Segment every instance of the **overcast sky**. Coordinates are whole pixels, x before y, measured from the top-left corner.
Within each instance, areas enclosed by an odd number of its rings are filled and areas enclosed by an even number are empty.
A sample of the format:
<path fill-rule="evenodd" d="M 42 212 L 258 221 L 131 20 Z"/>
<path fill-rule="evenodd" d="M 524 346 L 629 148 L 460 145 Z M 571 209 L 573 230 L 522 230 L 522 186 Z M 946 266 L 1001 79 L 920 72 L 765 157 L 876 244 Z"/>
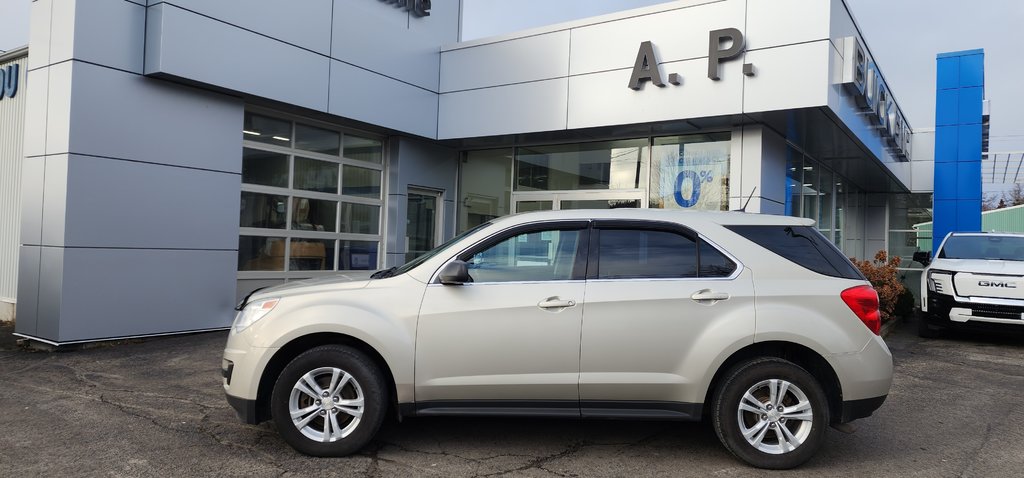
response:
<path fill-rule="evenodd" d="M 1024 43 L 1019 38 L 1019 31 L 1024 25 L 1024 0 L 847 0 L 873 54 L 910 123 L 914 128 L 932 128 L 934 123 L 935 81 L 935 55 L 940 52 L 984 48 L 986 55 L 986 97 L 991 100 L 991 151 L 1024 151 L 1024 96 L 1019 85 L 1024 82 Z M 472 39 L 660 3 L 664 0 L 463 0 L 463 38 Z M 0 0 L 0 51 L 27 44 L 30 0 Z"/>

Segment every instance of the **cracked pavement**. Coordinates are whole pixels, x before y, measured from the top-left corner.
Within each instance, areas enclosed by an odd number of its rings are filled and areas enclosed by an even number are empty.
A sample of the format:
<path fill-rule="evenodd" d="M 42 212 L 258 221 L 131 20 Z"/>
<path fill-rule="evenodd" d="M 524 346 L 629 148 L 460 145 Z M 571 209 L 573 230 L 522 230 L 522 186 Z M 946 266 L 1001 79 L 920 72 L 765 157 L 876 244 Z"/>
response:
<path fill-rule="evenodd" d="M 154 339 L 68 352 L 32 352 L 13 348 L 9 326 L 2 326 L 0 346 L 0 476 L 355 476 L 532 477 L 703 476 L 750 477 L 768 474 L 743 465 L 728 454 L 708 425 L 699 423 L 533 419 L 421 418 L 386 424 L 374 442 L 355 457 L 330 459 L 310 458 L 289 449 L 269 423 L 250 427 L 239 422 L 223 397 L 219 367 L 226 332 Z M 1019 398 L 1024 390 L 1024 338 L 984 336 L 936 340 L 917 339 L 912 323 L 899 325 L 887 339 L 896 361 L 896 375 L 889 399 L 873 417 L 855 422 L 859 430 L 850 436 L 831 429 L 816 458 L 785 476 L 839 477 L 882 476 L 1018 476 L 1024 467 L 1024 409 Z"/>

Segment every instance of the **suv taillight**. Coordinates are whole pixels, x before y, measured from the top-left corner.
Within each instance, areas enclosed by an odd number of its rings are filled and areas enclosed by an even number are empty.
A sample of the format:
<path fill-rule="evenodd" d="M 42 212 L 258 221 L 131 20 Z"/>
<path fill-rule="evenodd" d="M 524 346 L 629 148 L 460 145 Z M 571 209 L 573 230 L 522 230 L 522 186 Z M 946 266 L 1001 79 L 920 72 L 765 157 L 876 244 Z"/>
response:
<path fill-rule="evenodd" d="M 870 285 L 863 285 L 847 289 L 841 292 L 841 298 L 846 304 L 855 314 L 874 334 L 879 335 L 881 323 L 878 296 L 875 290 Z"/>

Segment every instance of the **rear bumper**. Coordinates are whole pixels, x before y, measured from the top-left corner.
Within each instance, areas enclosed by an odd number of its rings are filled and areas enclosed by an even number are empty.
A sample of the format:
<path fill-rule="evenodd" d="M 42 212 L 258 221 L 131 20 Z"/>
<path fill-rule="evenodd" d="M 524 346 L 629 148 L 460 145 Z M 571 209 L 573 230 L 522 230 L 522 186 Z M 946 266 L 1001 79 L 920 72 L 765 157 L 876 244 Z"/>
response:
<path fill-rule="evenodd" d="M 883 404 L 888 395 L 883 395 L 878 397 L 856 400 L 844 401 L 842 407 L 842 412 L 839 423 L 845 423 L 862 418 L 868 417 Z"/>

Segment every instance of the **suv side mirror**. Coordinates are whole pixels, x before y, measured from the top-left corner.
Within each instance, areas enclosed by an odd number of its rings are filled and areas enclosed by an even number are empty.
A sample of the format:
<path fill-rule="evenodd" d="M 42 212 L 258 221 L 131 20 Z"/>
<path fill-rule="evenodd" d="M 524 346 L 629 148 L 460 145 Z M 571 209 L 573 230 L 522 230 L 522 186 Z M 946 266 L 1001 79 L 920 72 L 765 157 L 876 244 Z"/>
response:
<path fill-rule="evenodd" d="M 917 251 L 913 253 L 912 261 L 918 262 L 927 267 L 931 261 L 931 251 Z"/>
<path fill-rule="evenodd" d="M 472 281 L 467 269 L 467 265 L 464 261 L 458 260 L 454 260 L 443 267 L 438 276 L 439 281 L 445 285 L 461 285 Z"/>

